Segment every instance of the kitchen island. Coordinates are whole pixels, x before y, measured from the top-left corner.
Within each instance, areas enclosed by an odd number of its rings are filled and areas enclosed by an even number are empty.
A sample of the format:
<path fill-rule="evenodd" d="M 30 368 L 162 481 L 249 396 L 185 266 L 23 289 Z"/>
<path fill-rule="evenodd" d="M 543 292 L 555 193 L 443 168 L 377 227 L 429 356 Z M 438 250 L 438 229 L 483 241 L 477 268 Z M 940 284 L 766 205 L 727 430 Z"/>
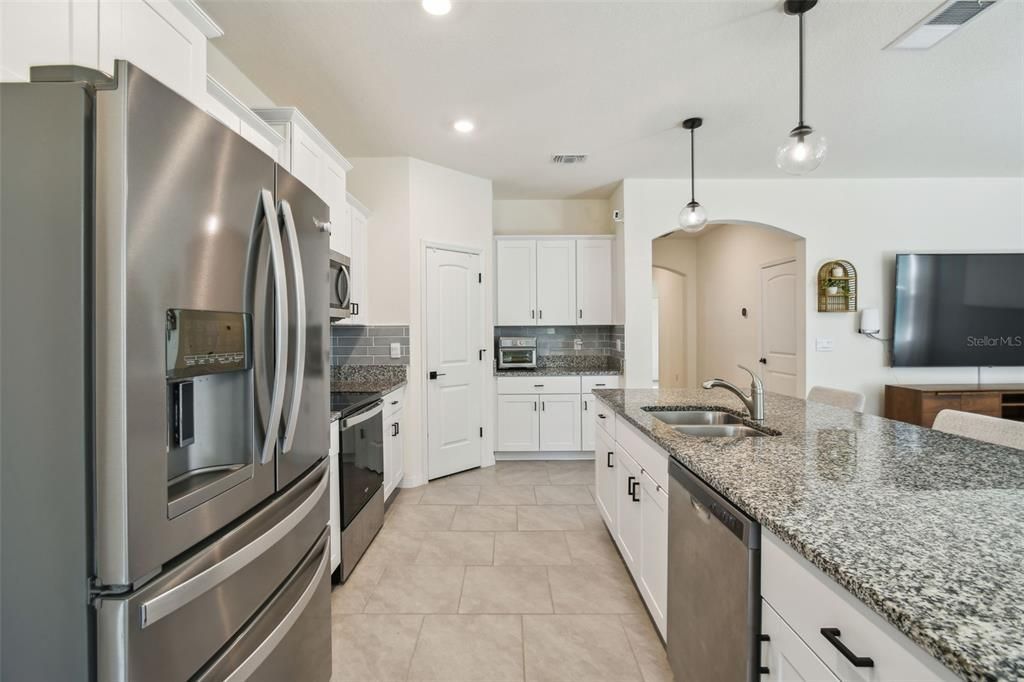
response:
<path fill-rule="evenodd" d="M 725 390 L 595 390 L 593 394 L 622 420 L 708 484 L 773 535 L 958 676 L 967 679 L 1024 679 L 1024 547 L 1020 521 L 1024 518 L 1024 451 L 999 447 L 914 426 L 770 393 L 767 397 L 765 426 L 782 434 L 757 438 L 697 438 L 681 435 L 642 408 L 655 406 L 688 409 L 722 409 L 746 415 L 740 400 Z"/>

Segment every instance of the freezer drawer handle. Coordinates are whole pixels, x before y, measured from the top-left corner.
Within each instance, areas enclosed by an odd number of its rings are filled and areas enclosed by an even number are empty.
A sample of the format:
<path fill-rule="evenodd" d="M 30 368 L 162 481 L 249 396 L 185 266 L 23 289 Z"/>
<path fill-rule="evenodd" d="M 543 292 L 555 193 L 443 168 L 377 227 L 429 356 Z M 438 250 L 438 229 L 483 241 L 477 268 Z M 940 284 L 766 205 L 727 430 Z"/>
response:
<path fill-rule="evenodd" d="M 266 425 L 266 432 L 260 458 L 261 464 L 267 464 L 272 460 L 277 442 L 284 402 L 288 337 L 288 300 L 285 277 L 283 250 L 271 194 L 269 190 L 263 189 L 260 193 L 260 199 L 255 218 L 255 228 L 258 229 L 261 221 L 266 225 L 274 274 L 274 285 L 275 307 L 277 315 L 274 337 L 275 342 L 274 375 L 270 410 Z M 250 252 L 250 264 L 256 261 L 255 252 Z M 254 249 L 258 242 L 253 240 Z"/>
<path fill-rule="evenodd" d="M 254 673 L 270 655 L 289 632 L 302 614 L 314 596 L 320 580 L 326 568 L 326 564 L 330 556 L 325 543 L 321 549 L 322 556 L 313 578 L 297 601 L 270 634 L 232 673 L 225 678 L 225 682 L 240 682 L 250 678 Z"/>
<path fill-rule="evenodd" d="M 874 662 L 872 658 L 868 657 L 857 656 L 840 640 L 841 632 L 839 628 L 821 628 L 820 633 L 852 664 L 856 667 L 874 667 Z"/>
<path fill-rule="evenodd" d="M 296 325 L 295 330 L 295 355 L 294 376 L 291 401 L 282 442 L 281 453 L 285 454 L 291 450 L 296 430 L 301 404 L 306 357 L 306 333 L 307 315 L 305 299 L 304 276 L 298 237 L 290 204 L 286 199 L 279 202 L 279 212 L 284 224 L 289 243 L 289 250 L 291 254 L 295 302 Z"/>
<path fill-rule="evenodd" d="M 279 522 L 252 542 L 232 554 L 223 560 L 173 588 L 143 603 L 140 608 L 143 629 L 169 615 L 214 588 L 257 559 L 287 535 L 303 521 L 324 495 L 328 485 L 329 470 L 325 469 L 321 479 L 315 490 L 295 509 Z"/>

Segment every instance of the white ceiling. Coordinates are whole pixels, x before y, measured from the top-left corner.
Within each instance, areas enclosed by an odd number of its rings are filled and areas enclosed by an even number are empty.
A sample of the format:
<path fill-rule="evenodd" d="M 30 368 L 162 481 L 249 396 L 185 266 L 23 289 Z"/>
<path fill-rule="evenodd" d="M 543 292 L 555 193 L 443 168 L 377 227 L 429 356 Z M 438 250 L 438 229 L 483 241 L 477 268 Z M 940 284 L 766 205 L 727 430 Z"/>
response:
<path fill-rule="evenodd" d="M 409 155 L 494 180 L 496 198 L 605 197 L 622 177 L 688 177 L 688 141 L 678 124 L 685 116 L 702 115 L 706 123 L 697 133 L 698 195 L 700 178 L 775 178 L 774 149 L 796 122 L 797 23 L 776 0 L 734 0 L 658 2 L 468 2 L 456 0 L 448 17 L 428 16 L 416 2 L 273 2 L 205 0 L 203 6 L 227 33 L 216 44 L 277 103 L 298 106 L 348 157 Z M 823 0 L 807 17 L 807 121 L 827 135 L 831 151 L 815 177 L 1024 176 L 1024 0 L 1004 0 L 930 51 L 883 51 L 883 47 L 937 6 L 938 0 Z M 590 153 L 585 165 L 558 167 L 548 161 L 550 153 Z M 476 120 L 477 131 L 466 137 L 452 131 L 451 123 L 462 116 Z"/>

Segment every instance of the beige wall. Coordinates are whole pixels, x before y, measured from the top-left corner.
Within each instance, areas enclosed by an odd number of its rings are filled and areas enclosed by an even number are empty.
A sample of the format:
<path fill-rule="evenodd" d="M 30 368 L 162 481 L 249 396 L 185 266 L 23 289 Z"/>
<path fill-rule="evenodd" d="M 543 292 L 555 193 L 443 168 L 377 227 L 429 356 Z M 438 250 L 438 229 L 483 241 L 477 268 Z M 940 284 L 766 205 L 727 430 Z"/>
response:
<path fill-rule="evenodd" d="M 765 227 L 749 225 L 720 225 L 697 238 L 697 260 L 699 269 L 697 283 L 697 376 L 701 381 L 714 377 L 724 378 L 745 387 L 749 382 L 749 376 L 735 365 L 743 364 L 757 371 L 760 354 L 761 306 L 761 269 L 763 265 L 785 259 L 798 259 L 801 255 L 798 241 L 791 235 Z M 744 319 L 740 310 L 745 307 L 749 315 Z"/>
<path fill-rule="evenodd" d="M 625 318 L 624 308 L 625 304 L 625 290 L 624 275 L 625 271 L 624 252 L 625 246 L 624 219 L 617 222 L 612 221 L 612 232 L 615 236 L 613 247 L 613 322 L 617 325 L 623 325 Z M 617 209 L 622 214 L 624 203 L 624 192 L 623 185 L 621 182 L 614 191 L 608 201 L 608 216 Z"/>
<path fill-rule="evenodd" d="M 686 387 L 696 387 L 697 377 L 697 293 L 699 286 L 698 262 L 697 258 L 698 238 L 665 238 L 652 241 L 652 263 L 657 268 L 665 268 L 685 276 L 687 281 L 686 292 L 686 300 L 679 305 L 685 316 L 684 326 L 686 338 L 679 344 L 684 356 Z M 671 347 L 666 347 L 667 337 L 661 336 L 659 365 L 665 364 L 665 354 L 672 352 Z M 662 309 L 661 316 L 666 313 Z"/>
<path fill-rule="evenodd" d="M 251 108 L 276 106 L 271 98 L 267 95 L 215 46 L 215 42 L 207 42 L 207 72 L 236 97 Z"/>
<path fill-rule="evenodd" d="M 613 228 L 609 199 L 581 199 L 577 200 L 494 200 L 493 205 L 493 215 L 494 231 L 495 235 L 612 234 Z"/>

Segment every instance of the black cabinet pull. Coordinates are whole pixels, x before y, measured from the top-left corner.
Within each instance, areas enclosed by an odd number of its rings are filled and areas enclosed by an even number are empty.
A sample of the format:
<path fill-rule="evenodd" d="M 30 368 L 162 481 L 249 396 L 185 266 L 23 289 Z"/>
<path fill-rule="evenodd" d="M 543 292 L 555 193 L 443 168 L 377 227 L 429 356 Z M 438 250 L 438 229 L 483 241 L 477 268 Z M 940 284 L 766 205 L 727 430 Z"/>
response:
<path fill-rule="evenodd" d="M 766 675 L 770 673 L 770 671 L 769 667 L 765 666 L 760 666 L 759 669 L 759 674 L 762 675 Z"/>
<path fill-rule="evenodd" d="M 584 411 L 588 411 L 588 404 L 585 400 L 583 403 L 583 409 Z"/>
<path fill-rule="evenodd" d="M 542 310 L 538 309 L 538 319 L 542 319 Z"/>
<path fill-rule="evenodd" d="M 874 663 L 872 658 L 868 657 L 857 656 L 840 640 L 841 632 L 839 628 L 821 628 L 820 633 L 852 664 L 856 667 L 874 667 Z"/>
<path fill-rule="evenodd" d="M 541 409 L 542 411 L 546 411 L 546 404 L 543 400 L 541 403 Z"/>
<path fill-rule="evenodd" d="M 633 494 L 633 486 L 635 482 L 636 484 L 636 479 L 632 476 L 628 476 L 627 483 L 627 489 L 628 493 L 632 498 Z"/>
<path fill-rule="evenodd" d="M 537 401 L 534 401 L 533 406 L 533 411 L 537 412 Z"/>
<path fill-rule="evenodd" d="M 582 309 L 579 309 L 579 318 L 582 319 L 583 317 L 583 313 Z"/>
<path fill-rule="evenodd" d="M 760 634 L 759 637 L 759 641 L 762 642 L 770 642 L 771 640 L 770 636 L 766 634 Z"/>
<path fill-rule="evenodd" d="M 598 416 L 600 419 L 604 419 L 607 417 L 603 414 L 599 413 Z"/>
<path fill-rule="evenodd" d="M 638 495 L 639 489 L 639 485 L 640 481 L 638 479 L 634 484 L 633 489 L 630 494 L 633 501 L 636 502 L 640 502 L 640 499 Z"/>
<path fill-rule="evenodd" d="M 536 384 L 535 383 L 534 388 L 543 388 L 544 386 L 544 384 Z"/>
<path fill-rule="evenodd" d="M 607 454 L 607 462 L 606 464 L 607 468 L 614 468 L 614 464 L 612 462 L 613 451 L 609 451 Z"/>
<path fill-rule="evenodd" d="M 531 319 L 534 319 L 535 317 L 535 311 L 531 309 Z"/>

